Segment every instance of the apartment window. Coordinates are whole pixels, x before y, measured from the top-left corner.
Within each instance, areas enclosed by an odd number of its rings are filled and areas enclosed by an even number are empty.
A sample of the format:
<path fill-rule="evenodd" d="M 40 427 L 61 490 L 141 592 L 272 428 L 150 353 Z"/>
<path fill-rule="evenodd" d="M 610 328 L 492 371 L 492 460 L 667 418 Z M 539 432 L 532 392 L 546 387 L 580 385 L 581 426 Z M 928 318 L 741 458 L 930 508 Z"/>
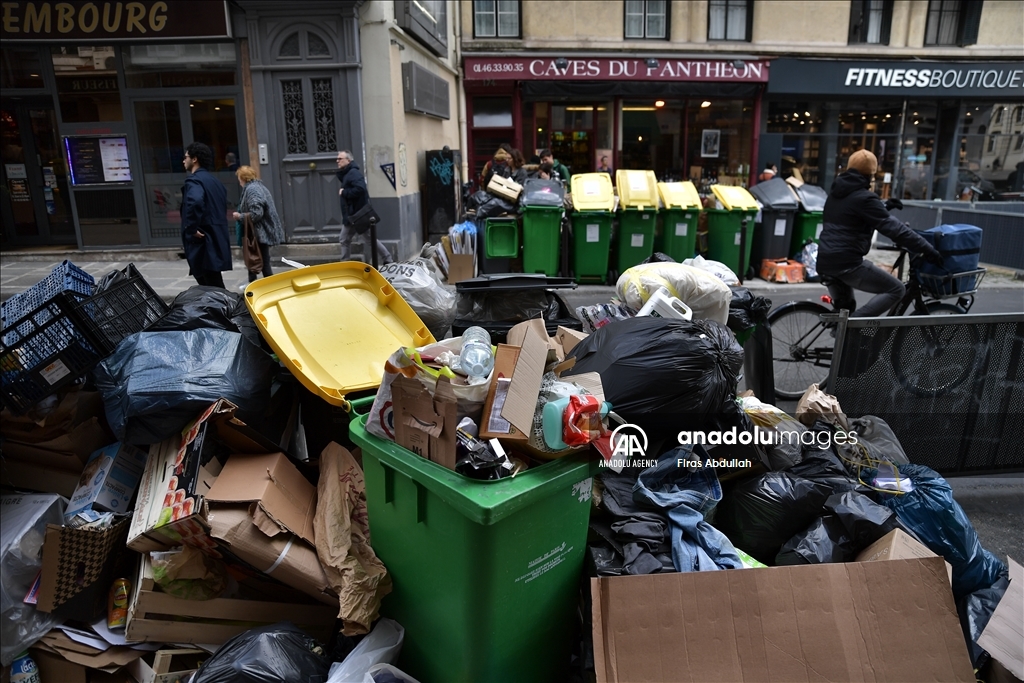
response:
<path fill-rule="evenodd" d="M 925 46 L 963 46 L 976 44 L 983 2 L 982 0 L 930 0 L 926 27 Z"/>
<path fill-rule="evenodd" d="M 474 10 L 474 38 L 521 38 L 520 25 L 521 2 L 517 0 L 475 0 L 473 4 Z"/>
<path fill-rule="evenodd" d="M 753 0 L 710 0 L 709 6 L 708 29 L 708 40 L 751 41 L 753 13 Z"/>
<path fill-rule="evenodd" d="M 1021 151 L 1024 147 L 1024 135 L 1018 135 L 1016 139 L 1014 147 L 1014 151 Z"/>
<path fill-rule="evenodd" d="M 849 44 L 871 44 L 888 45 L 889 41 L 892 15 L 893 0 L 853 0 L 851 6 Z"/>
<path fill-rule="evenodd" d="M 1014 118 L 1014 122 L 1017 124 L 1024 122 L 1024 107 L 1016 107 L 1014 111 L 1015 111 Z"/>
<path fill-rule="evenodd" d="M 626 39 L 653 39 L 664 40 L 668 38 L 668 2 L 664 0 L 625 0 L 625 29 L 624 33 Z"/>

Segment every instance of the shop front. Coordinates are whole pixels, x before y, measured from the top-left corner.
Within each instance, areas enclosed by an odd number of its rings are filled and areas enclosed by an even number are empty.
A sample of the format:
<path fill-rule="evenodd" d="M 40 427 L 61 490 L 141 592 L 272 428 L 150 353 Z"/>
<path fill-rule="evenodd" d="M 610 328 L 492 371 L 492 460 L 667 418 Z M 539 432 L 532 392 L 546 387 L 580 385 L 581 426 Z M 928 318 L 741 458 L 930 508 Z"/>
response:
<path fill-rule="evenodd" d="M 874 152 L 880 161 L 876 189 L 882 195 L 916 200 L 990 198 L 1017 188 L 1024 160 L 1024 62 L 878 62 L 798 59 L 780 59 L 773 62 L 759 144 L 759 164 L 777 163 L 783 177 L 794 176 L 827 189 L 844 168 L 850 155 L 861 148 Z"/>
<path fill-rule="evenodd" d="M 467 108 L 470 124 L 469 157 L 474 178 L 502 141 L 522 150 L 527 159 L 546 147 L 574 173 L 595 172 L 604 163 L 613 169 L 653 170 L 663 180 L 692 179 L 706 186 L 714 182 L 747 186 L 751 180 L 761 94 L 769 72 L 767 61 L 707 60 L 654 57 L 636 58 L 528 56 L 506 57 L 465 57 Z"/>
<path fill-rule="evenodd" d="M 206 142 L 214 151 L 215 173 L 228 188 L 229 212 L 233 210 L 240 192 L 233 170 L 248 161 L 240 52 L 226 1 L 176 2 L 91 3 L 3 2 L 0 113 L 3 246 L 64 245 L 91 248 L 126 246 L 172 246 L 180 243 L 180 197 L 184 176 L 182 161 L 185 147 L 192 141 Z"/>

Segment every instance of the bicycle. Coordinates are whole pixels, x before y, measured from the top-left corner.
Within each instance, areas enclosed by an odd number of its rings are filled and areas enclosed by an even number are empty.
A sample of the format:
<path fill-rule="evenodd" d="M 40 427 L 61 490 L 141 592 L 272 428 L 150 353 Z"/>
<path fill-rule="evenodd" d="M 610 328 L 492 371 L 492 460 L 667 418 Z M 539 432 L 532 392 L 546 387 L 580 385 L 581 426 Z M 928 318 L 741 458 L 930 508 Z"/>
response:
<path fill-rule="evenodd" d="M 835 341 L 833 336 L 837 310 L 823 305 L 832 302 L 828 295 L 822 295 L 820 303 L 812 301 L 795 301 L 784 304 L 768 315 L 773 345 L 773 365 L 776 395 L 786 399 L 798 399 L 812 383 L 824 388 L 832 363 Z M 941 371 L 922 372 L 922 368 L 944 354 L 961 353 L 967 361 L 973 357 L 978 332 L 971 326 L 939 326 L 901 326 L 893 339 L 891 361 L 900 382 L 909 391 L 921 397 L 937 396 L 962 382 L 971 371 L 973 362 L 946 365 Z M 919 272 L 918 267 L 922 257 L 916 256 L 909 261 L 909 270 L 904 297 L 888 311 L 887 316 L 903 316 L 913 307 L 912 315 L 956 315 L 968 313 L 974 302 L 974 297 L 987 271 L 983 268 L 940 276 Z M 904 263 L 909 252 L 903 248 L 893 268 L 898 279 L 903 280 Z"/>

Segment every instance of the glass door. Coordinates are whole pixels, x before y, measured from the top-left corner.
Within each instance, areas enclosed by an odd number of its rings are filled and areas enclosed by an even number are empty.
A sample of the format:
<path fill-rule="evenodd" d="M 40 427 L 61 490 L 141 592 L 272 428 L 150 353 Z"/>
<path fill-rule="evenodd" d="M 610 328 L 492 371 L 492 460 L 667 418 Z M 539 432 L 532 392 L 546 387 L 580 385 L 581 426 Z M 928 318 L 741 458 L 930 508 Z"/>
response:
<path fill-rule="evenodd" d="M 234 172 L 238 167 L 238 145 L 235 103 L 233 98 L 203 100 L 182 98 L 159 100 L 139 100 L 134 102 L 134 112 L 139 138 L 146 210 L 149 216 L 150 236 L 156 242 L 176 242 L 180 237 L 181 221 L 180 210 L 185 174 L 182 164 L 185 149 L 193 141 L 202 142 L 212 147 L 215 167 L 210 169 L 224 184 L 227 190 L 227 221 L 232 226 L 231 213 L 236 209 L 240 191 Z"/>

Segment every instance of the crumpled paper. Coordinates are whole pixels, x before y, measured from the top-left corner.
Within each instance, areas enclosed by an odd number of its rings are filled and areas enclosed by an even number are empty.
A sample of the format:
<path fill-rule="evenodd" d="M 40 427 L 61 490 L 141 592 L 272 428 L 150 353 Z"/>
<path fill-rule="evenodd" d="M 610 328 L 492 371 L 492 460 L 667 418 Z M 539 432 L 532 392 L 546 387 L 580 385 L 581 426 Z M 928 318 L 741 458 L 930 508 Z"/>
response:
<path fill-rule="evenodd" d="M 349 636 L 369 633 L 372 622 L 377 618 L 382 598 L 393 590 L 391 580 L 384 565 L 376 556 L 371 546 L 365 490 L 365 482 L 362 470 L 349 451 L 336 443 L 330 443 L 321 454 L 317 509 L 314 519 L 314 533 L 317 553 L 329 581 L 339 597 L 339 617 L 343 622 L 342 632 Z"/>

